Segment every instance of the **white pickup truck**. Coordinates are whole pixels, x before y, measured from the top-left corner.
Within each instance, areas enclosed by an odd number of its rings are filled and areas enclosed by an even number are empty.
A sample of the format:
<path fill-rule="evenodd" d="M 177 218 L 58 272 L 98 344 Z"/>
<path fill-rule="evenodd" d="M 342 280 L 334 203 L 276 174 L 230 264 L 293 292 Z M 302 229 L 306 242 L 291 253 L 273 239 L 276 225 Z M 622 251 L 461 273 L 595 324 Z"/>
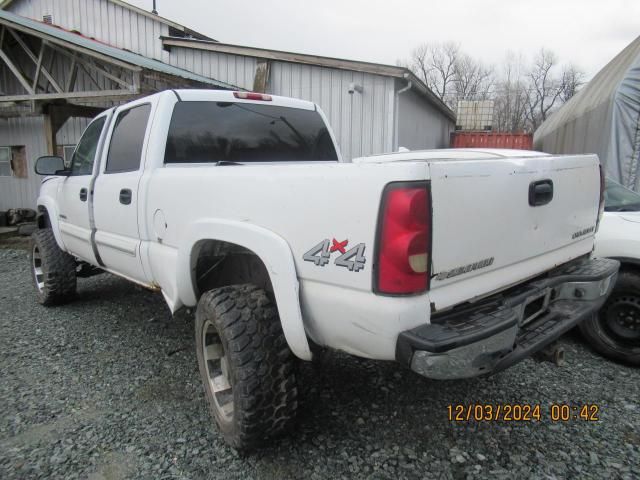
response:
<path fill-rule="evenodd" d="M 311 360 L 316 347 L 328 347 L 371 359 L 395 360 L 423 376 L 438 379 L 464 378 L 498 372 L 545 347 L 604 304 L 620 266 L 616 260 L 590 258 L 602 204 L 602 180 L 596 155 L 552 156 L 535 152 L 450 150 L 405 152 L 343 161 L 322 111 L 310 102 L 247 92 L 169 90 L 102 112 L 85 130 L 67 170 L 59 157 L 40 157 L 35 172 L 45 176 L 37 203 L 38 227 L 32 242 L 32 271 L 39 301 L 45 306 L 62 303 L 74 296 L 77 277 L 105 270 L 162 293 L 171 311 L 197 306 L 195 328 L 198 362 L 212 414 L 227 441 L 239 450 L 252 447 L 291 424 L 297 404 L 295 359 Z"/>

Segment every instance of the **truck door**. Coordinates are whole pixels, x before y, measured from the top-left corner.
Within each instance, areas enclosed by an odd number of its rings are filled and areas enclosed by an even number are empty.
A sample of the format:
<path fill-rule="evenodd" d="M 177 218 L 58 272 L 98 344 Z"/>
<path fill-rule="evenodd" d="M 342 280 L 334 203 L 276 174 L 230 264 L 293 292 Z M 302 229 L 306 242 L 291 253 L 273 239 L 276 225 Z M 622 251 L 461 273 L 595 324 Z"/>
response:
<path fill-rule="evenodd" d="M 59 217 L 59 226 L 61 237 L 66 249 L 72 254 L 93 264 L 97 264 L 91 240 L 92 229 L 90 219 L 90 196 L 95 160 L 101 142 L 102 134 L 108 116 L 104 115 L 95 119 L 85 130 L 72 156 L 71 173 L 62 183 L 58 193 Z"/>
<path fill-rule="evenodd" d="M 106 149 L 102 156 L 101 172 L 95 181 L 93 206 L 96 232 L 95 242 L 102 264 L 109 270 L 138 282 L 149 284 L 142 265 L 140 247 L 138 186 L 144 169 L 142 158 L 147 135 L 147 127 L 152 105 L 144 100 L 139 103 L 127 106 L 116 110 L 111 134 L 107 139 Z"/>

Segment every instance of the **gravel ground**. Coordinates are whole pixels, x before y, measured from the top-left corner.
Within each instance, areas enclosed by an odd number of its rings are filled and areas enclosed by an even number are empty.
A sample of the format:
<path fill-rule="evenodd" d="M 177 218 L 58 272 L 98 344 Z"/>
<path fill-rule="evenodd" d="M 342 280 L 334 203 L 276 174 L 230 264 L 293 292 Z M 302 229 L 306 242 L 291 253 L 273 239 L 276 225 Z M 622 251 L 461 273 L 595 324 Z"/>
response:
<path fill-rule="evenodd" d="M 243 458 L 226 446 L 212 427 L 205 405 L 193 344 L 192 321 L 187 315 L 171 318 L 160 297 L 107 274 L 79 281 L 79 299 L 66 306 L 46 310 L 35 302 L 25 250 L 0 250 L 0 412 L 0 478 L 69 478 L 108 479 L 133 478 L 278 478 L 390 478 L 638 478 L 640 474 L 640 371 L 609 362 L 593 354 L 576 335 L 562 340 L 569 354 L 566 368 L 527 360 L 495 377 L 465 381 L 439 382 L 423 379 L 393 363 L 365 361 L 339 354 L 326 355 L 318 365 L 303 365 L 300 372 L 301 400 L 299 425 L 293 433 L 257 453 Z M 447 417 L 447 404 L 512 403 L 542 404 L 543 421 L 528 423 L 451 423 Z M 548 418 L 551 403 L 599 404 L 601 421 L 554 423 Z"/>

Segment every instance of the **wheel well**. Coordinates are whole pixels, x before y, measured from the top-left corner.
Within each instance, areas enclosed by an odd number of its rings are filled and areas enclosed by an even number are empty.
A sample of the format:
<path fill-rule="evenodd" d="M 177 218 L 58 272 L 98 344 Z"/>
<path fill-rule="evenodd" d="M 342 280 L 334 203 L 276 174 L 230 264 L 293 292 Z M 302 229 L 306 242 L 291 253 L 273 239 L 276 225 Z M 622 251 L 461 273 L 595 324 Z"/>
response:
<path fill-rule="evenodd" d="M 47 209 L 43 206 L 37 206 L 37 216 L 36 220 L 38 229 L 43 229 L 51 227 L 51 223 Z"/>
<path fill-rule="evenodd" d="M 635 274 L 639 276 L 640 276 L 640 264 L 633 262 L 631 262 L 620 260 L 621 263 L 619 272 L 627 272 Z"/>
<path fill-rule="evenodd" d="M 273 290 L 267 269 L 263 261 L 252 251 L 237 244 L 216 240 L 204 240 L 197 243 L 192 251 L 191 260 L 191 269 L 197 297 L 212 289 L 230 285 L 250 283 L 264 289 L 271 298 L 273 294 Z"/>

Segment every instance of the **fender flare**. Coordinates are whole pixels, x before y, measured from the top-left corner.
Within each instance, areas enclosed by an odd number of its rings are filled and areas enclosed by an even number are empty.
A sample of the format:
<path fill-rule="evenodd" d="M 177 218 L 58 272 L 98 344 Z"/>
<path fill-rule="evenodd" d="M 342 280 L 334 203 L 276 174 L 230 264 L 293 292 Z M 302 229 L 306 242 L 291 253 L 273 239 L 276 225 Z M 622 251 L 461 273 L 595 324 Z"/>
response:
<path fill-rule="evenodd" d="M 58 211 L 55 202 L 55 200 L 49 197 L 44 197 L 42 196 L 37 199 L 37 211 L 41 207 L 46 209 L 49 219 L 54 237 L 59 247 L 64 251 L 66 251 L 66 248 L 62 240 L 60 233 L 59 226 L 59 222 Z"/>
<path fill-rule="evenodd" d="M 254 252 L 265 265 L 273 288 L 284 336 L 292 352 L 298 357 L 304 360 L 311 360 L 312 356 L 305 330 L 299 301 L 299 284 L 291 250 L 287 242 L 281 237 L 269 230 L 249 223 L 237 221 L 211 219 L 192 223 L 181 236 L 177 259 L 177 286 L 179 298 L 186 305 L 195 305 L 197 301 L 192 269 L 192 255 L 195 247 L 200 241 L 215 240 L 236 244 Z"/>

